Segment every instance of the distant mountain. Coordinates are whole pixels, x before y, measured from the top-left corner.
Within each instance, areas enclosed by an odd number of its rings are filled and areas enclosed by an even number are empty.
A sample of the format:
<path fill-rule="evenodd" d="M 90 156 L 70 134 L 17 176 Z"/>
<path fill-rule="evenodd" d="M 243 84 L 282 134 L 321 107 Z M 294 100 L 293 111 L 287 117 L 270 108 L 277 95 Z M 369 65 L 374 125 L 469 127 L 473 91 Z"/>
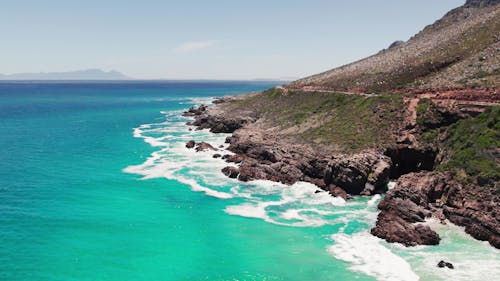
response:
<path fill-rule="evenodd" d="M 82 70 L 63 72 L 54 72 L 26 73 L 19 73 L 6 75 L 4 74 L 0 74 L 0 80 L 126 80 L 131 78 L 117 71 L 112 70 L 110 71 L 105 71 L 98 69 L 88 69 L 86 70 Z"/>

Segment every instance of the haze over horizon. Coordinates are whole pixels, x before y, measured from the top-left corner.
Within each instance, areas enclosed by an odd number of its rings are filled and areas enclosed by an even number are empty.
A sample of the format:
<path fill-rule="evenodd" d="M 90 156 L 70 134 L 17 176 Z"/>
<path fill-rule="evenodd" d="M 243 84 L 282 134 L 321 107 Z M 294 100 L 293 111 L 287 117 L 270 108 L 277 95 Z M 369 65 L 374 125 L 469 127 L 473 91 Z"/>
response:
<path fill-rule="evenodd" d="M 137 3 L 125 3 L 114 1 L 103 2 L 93 0 L 84 2 L 50 1 L 29 1 L 4 3 L 0 15 L 0 29 L 3 35 L 3 49 L 0 54 L 1 74 L 52 72 L 62 72 L 89 69 L 115 70 L 137 79 L 276 79 L 286 77 L 301 77 L 313 74 L 360 59 L 375 53 L 397 40 L 406 40 L 453 8 L 461 5 L 466 1 L 458 0 L 386 1 L 382 2 L 359 0 L 346 2 L 334 1 L 275 1 L 271 3 L 262 0 L 244 3 L 229 1 L 208 2 L 204 1 L 185 1 L 178 3 L 167 1 L 152 1 Z"/>

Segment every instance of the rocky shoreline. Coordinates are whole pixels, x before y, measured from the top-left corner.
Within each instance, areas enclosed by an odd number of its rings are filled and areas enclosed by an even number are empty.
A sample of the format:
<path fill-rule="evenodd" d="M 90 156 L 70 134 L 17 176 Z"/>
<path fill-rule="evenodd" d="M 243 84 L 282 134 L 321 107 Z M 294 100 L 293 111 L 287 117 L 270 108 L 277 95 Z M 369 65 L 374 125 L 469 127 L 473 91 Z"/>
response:
<path fill-rule="evenodd" d="M 466 232 L 478 240 L 488 241 L 493 247 L 500 248 L 500 124 L 499 57 L 500 0 L 468 0 L 464 5 L 455 9 L 405 42 L 398 42 L 370 57 L 263 92 L 217 99 L 214 107 L 202 106 L 190 109 L 184 114 L 195 118 L 190 125 L 216 133 L 231 133 L 226 141 L 234 155 L 213 155 L 226 161 L 239 164 L 225 167 L 222 172 L 229 177 L 245 181 L 261 179 L 291 184 L 300 181 L 310 182 L 333 195 L 347 199 L 356 195 L 367 196 L 387 192 L 379 206 L 380 212 L 372 234 L 391 242 L 397 242 L 409 246 L 422 244 L 437 245 L 441 237 L 424 222 L 432 216 L 444 223 L 448 221 L 464 227 Z M 214 149 L 208 144 L 197 144 L 193 141 L 187 145 L 197 150 Z M 389 180 L 398 181 L 394 189 L 386 190 Z"/>
<path fill-rule="evenodd" d="M 412 142 L 399 144 L 386 149 L 368 149 L 354 153 L 345 153 L 325 147 L 280 136 L 262 128 L 261 120 L 250 111 L 246 114 L 228 114 L 220 105 L 233 102 L 238 99 L 233 97 L 215 100 L 216 106 L 212 107 L 202 106 L 188 110 L 184 115 L 194 117 L 194 121 L 188 124 L 200 129 L 208 129 L 214 133 L 232 133 L 226 140 L 233 155 L 216 155 L 229 163 L 237 163 L 239 167 L 229 166 L 221 170 L 226 176 L 244 181 L 262 179 L 285 183 L 289 185 L 299 181 L 306 181 L 314 184 L 332 195 L 348 199 L 356 195 L 368 196 L 379 193 L 387 193 L 379 205 L 380 213 L 376 224 L 372 230 L 372 234 L 388 241 L 401 243 L 407 246 L 439 244 L 439 235 L 424 223 L 427 218 L 434 217 L 445 223 L 446 220 L 465 227 L 465 231 L 477 239 L 487 241 L 496 248 L 500 248 L 499 200 L 493 186 L 490 191 L 493 197 L 487 198 L 483 188 L 472 188 L 476 193 L 465 192 L 462 185 L 454 181 L 450 173 L 432 172 L 438 152 L 426 146 L 419 146 Z M 189 142 L 188 145 L 197 149 L 214 149 L 210 144 Z M 391 180 L 397 180 L 396 188 L 387 191 L 387 184 Z"/>
<path fill-rule="evenodd" d="M 390 168 L 392 164 L 391 158 L 375 150 L 367 151 L 352 155 L 348 155 L 316 149 L 307 144 L 294 143 L 286 139 L 276 137 L 259 130 L 252 122 L 256 122 L 250 118 L 225 118 L 217 109 L 203 106 L 197 109 L 191 109 L 183 115 L 195 117 L 195 121 L 189 124 L 201 129 L 209 129 L 214 133 L 233 133 L 225 140 L 229 145 L 228 149 L 236 154 L 223 157 L 226 161 L 239 164 L 237 171 L 237 178 L 242 181 L 258 180 L 258 179 L 275 181 L 290 185 L 298 181 L 306 181 L 314 184 L 336 196 L 347 198 L 353 195 L 370 195 L 383 192 L 389 180 Z M 232 166 L 232 174 L 234 178 L 236 172 Z M 230 171 L 229 166 L 224 173 Z"/>
<path fill-rule="evenodd" d="M 498 196 L 494 190 L 481 191 L 476 187 L 476 192 L 465 191 L 462 185 L 454 181 L 450 173 L 430 172 L 420 172 L 403 175 L 398 181 L 395 189 L 389 191 L 379 205 L 380 213 L 376 225 L 371 231 L 373 235 L 383 238 L 390 242 L 396 242 L 411 246 L 420 244 L 433 245 L 439 244 L 439 235 L 428 226 L 422 223 L 428 218 L 432 217 L 440 219 L 443 224 L 447 220 L 458 225 L 465 227 L 465 232 L 479 240 L 487 241 L 496 248 L 500 248 L 500 238 L 498 234 Z M 488 194 L 493 198 L 484 198 Z"/>

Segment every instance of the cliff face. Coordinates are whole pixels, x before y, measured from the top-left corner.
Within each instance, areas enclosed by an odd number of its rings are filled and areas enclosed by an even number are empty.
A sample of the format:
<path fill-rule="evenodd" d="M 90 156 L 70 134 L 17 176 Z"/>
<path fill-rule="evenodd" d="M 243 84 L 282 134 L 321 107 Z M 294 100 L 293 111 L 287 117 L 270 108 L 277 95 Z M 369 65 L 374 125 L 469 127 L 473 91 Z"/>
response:
<path fill-rule="evenodd" d="M 381 211 L 377 224 L 372 233 L 391 242 L 400 242 L 408 245 L 421 244 L 437 244 L 439 240 L 437 234 L 430 229 L 414 223 L 422 222 L 428 217 L 434 217 L 443 221 L 447 219 L 454 223 L 465 227 L 465 231 L 477 239 L 489 241 L 493 246 L 500 248 L 499 197 L 500 169 L 499 165 L 500 155 L 500 106 L 489 108 L 478 116 L 457 121 L 448 115 L 444 118 L 438 113 L 430 114 L 430 112 L 437 109 L 430 103 L 423 102 L 419 114 L 419 128 L 422 132 L 420 139 L 431 143 L 439 153 L 436 158 L 434 171 L 407 174 L 398 179 L 396 188 L 389 191 L 378 207 Z M 407 229 L 403 233 L 397 229 Z"/>
<path fill-rule="evenodd" d="M 365 59 L 290 83 L 287 87 L 291 89 L 324 89 L 341 91 L 364 92 L 393 91 L 398 92 L 418 89 L 479 87 L 498 88 L 500 81 L 500 5 L 498 0 L 469 0 L 465 5 L 449 12 L 441 19 L 426 28 L 406 42 L 398 44 Z"/>

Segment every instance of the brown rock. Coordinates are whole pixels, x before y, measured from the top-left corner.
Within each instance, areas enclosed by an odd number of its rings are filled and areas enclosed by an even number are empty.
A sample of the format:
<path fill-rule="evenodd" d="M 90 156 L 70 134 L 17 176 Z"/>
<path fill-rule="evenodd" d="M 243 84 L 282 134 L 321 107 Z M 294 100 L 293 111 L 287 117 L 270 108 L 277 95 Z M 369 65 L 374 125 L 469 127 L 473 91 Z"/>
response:
<path fill-rule="evenodd" d="M 477 239 L 487 241 L 495 247 L 500 248 L 500 230 L 498 200 L 495 194 L 494 188 L 482 187 L 471 185 L 466 190 L 452 179 L 450 174 L 426 172 L 420 172 L 402 176 L 394 189 L 390 190 L 378 206 L 381 211 L 378 217 L 377 224 L 372 230 L 373 234 L 390 242 L 399 242 L 409 245 L 436 243 L 435 233 L 426 226 L 415 224 L 432 215 L 443 221 L 445 218 L 458 225 L 464 226 L 466 232 Z"/>
<path fill-rule="evenodd" d="M 430 216 L 431 212 L 425 208 L 429 202 L 429 198 L 428 194 L 431 189 L 427 186 L 436 180 L 431 176 L 424 177 L 425 174 L 410 174 L 400 178 L 395 188 L 389 191 L 380 203 L 378 207 L 381 211 L 378 216 L 376 226 L 371 230 L 372 234 L 391 242 L 396 242 L 411 246 L 422 244 L 429 245 L 434 245 L 438 244 L 440 239 L 438 234 L 432 230 L 427 225 L 417 224 L 425 221 L 425 218 Z"/>
<path fill-rule="evenodd" d="M 238 154 L 234 154 L 232 155 L 226 154 L 228 155 L 224 155 L 224 160 L 225 158 L 226 162 L 233 163 L 241 163 L 244 159 L 244 157 Z"/>
<path fill-rule="evenodd" d="M 205 142 L 199 142 L 201 143 L 196 143 L 196 148 L 194 149 L 198 152 L 202 151 L 209 150 L 217 151 L 218 150 L 211 145 Z"/>
<path fill-rule="evenodd" d="M 185 146 L 188 148 L 190 148 L 190 149 L 194 147 L 196 143 L 195 142 L 194 140 L 191 140 L 187 142 Z"/>
<path fill-rule="evenodd" d="M 336 197 L 340 197 L 346 200 L 352 198 L 352 197 L 345 192 L 346 191 L 336 186 L 331 184 L 326 189 L 332 196 Z"/>
<path fill-rule="evenodd" d="M 436 265 L 440 268 L 442 268 L 446 267 L 450 269 L 454 269 L 454 267 L 452 263 L 446 262 L 442 260 Z"/>
<path fill-rule="evenodd" d="M 222 173 L 230 178 L 237 178 L 239 173 L 239 169 L 235 167 L 229 166 L 222 168 Z"/>
<path fill-rule="evenodd" d="M 371 231 L 372 234 L 376 236 L 384 239 L 389 242 L 393 243 L 395 242 L 403 244 L 407 246 L 424 245 L 435 245 L 439 244 L 440 239 L 438 234 L 432 230 L 431 230 L 429 226 L 420 224 L 414 224 L 407 221 L 400 217 L 396 214 L 391 212 L 381 212 L 378 217 L 376 225 Z"/>
<path fill-rule="evenodd" d="M 190 107 L 187 111 L 183 113 L 183 116 L 187 116 L 187 117 L 200 115 L 207 110 L 208 107 L 205 105 L 200 105 L 198 108 L 194 107 Z"/>
<path fill-rule="evenodd" d="M 369 195 L 374 194 L 377 189 L 384 189 L 389 180 L 389 175 L 391 164 L 391 160 L 387 156 L 375 153 L 362 153 L 344 157 L 339 157 L 330 161 L 324 175 L 325 184 L 333 184 L 345 190 L 347 193 L 356 195 L 357 194 Z"/>

